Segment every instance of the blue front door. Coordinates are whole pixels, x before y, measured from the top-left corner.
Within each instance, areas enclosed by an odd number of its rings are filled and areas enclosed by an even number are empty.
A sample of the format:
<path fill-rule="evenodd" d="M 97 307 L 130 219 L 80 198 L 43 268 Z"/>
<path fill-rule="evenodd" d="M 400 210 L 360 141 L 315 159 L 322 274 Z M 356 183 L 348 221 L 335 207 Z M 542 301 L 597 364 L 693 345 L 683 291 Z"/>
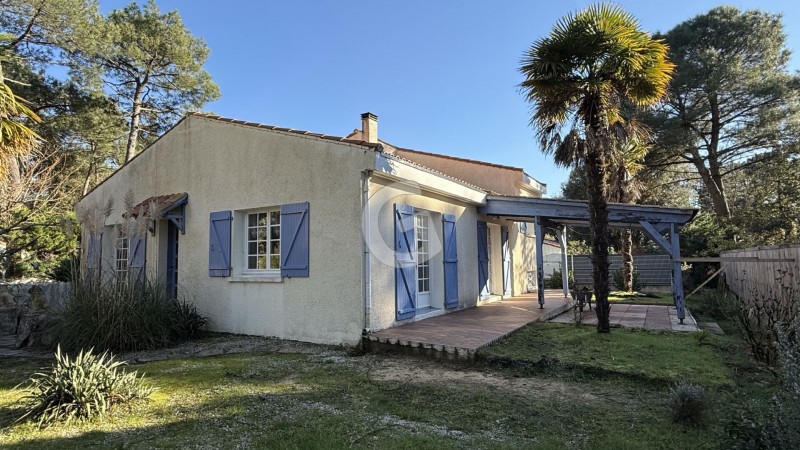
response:
<path fill-rule="evenodd" d="M 167 254 L 166 275 L 165 273 L 166 283 L 166 293 L 168 298 L 177 298 L 178 274 L 178 253 L 179 229 L 170 221 L 168 221 Z"/>

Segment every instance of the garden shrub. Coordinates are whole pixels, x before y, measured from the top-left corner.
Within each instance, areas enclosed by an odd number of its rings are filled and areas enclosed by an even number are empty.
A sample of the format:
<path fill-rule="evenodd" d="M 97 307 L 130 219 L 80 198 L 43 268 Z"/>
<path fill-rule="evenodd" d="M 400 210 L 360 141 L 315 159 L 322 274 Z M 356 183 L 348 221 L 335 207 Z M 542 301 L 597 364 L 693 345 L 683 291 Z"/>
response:
<path fill-rule="evenodd" d="M 620 268 L 613 273 L 613 277 L 612 282 L 615 290 L 621 291 L 625 291 L 625 279 L 624 268 Z M 645 287 L 640 280 L 638 271 L 634 270 L 633 273 L 633 291 L 635 292 L 639 291 Z"/>
<path fill-rule="evenodd" d="M 208 320 L 191 303 L 167 297 L 164 285 L 144 277 L 142 281 L 134 283 L 118 283 L 114 280 L 92 281 L 73 279 L 71 293 L 58 315 L 54 332 L 54 341 L 69 351 L 92 348 L 117 352 L 152 349 L 168 346 L 187 339 L 198 337 Z"/>
<path fill-rule="evenodd" d="M 113 406 L 134 400 L 147 398 L 154 390 L 143 382 L 143 377 L 134 372 L 127 372 L 121 368 L 127 363 L 116 360 L 106 352 L 99 355 L 94 354 L 92 350 L 82 351 L 73 359 L 61 353 L 60 346 L 55 353 L 56 361 L 49 371 L 35 374 L 29 379 L 26 388 L 31 393 L 22 399 L 28 402 L 25 413 L 19 420 L 30 419 L 38 422 L 39 427 L 46 427 L 60 421 L 69 422 L 74 419 L 86 419 L 96 416 L 104 416 Z"/>
<path fill-rule="evenodd" d="M 195 305 L 189 302 L 183 300 L 173 302 L 174 309 L 173 314 L 171 334 L 174 339 L 183 340 L 189 340 L 197 338 L 203 335 L 206 327 L 209 323 L 209 319 L 200 313 L 198 311 Z"/>
<path fill-rule="evenodd" d="M 778 341 L 776 346 L 778 367 L 777 372 L 782 388 L 767 401 L 753 402 L 746 409 L 739 412 L 739 417 L 729 425 L 729 433 L 735 440 L 733 447 L 743 449 L 795 449 L 800 448 L 800 391 L 800 321 L 795 321 L 789 329 L 777 328 Z"/>
<path fill-rule="evenodd" d="M 668 403 L 671 409 L 671 418 L 673 422 L 696 426 L 702 422 L 703 417 L 707 404 L 705 396 L 705 390 L 701 385 L 686 381 L 680 381 L 670 390 Z"/>
<path fill-rule="evenodd" d="M 788 273 L 779 273 L 774 283 L 768 282 L 761 285 L 739 286 L 738 291 L 739 295 L 725 294 L 725 301 L 733 303 L 731 318 L 740 330 L 752 353 L 756 360 L 772 367 L 777 367 L 777 345 L 781 333 L 789 333 L 800 319 L 800 292 L 796 291 L 792 276 Z"/>
<path fill-rule="evenodd" d="M 555 269 L 552 274 L 546 281 L 546 289 L 563 289 L 562 272 L 560 269 Z M 568 277 L 568 284 L 571 290 L 574 286 L 575 282 L 574 279 L 574 275 L 572 271 L 570 271 Z"/>

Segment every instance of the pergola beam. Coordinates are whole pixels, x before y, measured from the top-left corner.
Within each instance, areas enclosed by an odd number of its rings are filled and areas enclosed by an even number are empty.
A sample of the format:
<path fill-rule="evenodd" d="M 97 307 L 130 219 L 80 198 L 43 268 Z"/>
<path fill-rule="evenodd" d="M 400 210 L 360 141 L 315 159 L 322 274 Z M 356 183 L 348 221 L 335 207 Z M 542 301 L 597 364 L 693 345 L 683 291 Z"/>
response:
<path fill-rule="evenodd" d="M 489 216 L 502 217 L 506 219 L 527 222 L 533 220 L 535 225 L 537 278 L 538 297 L 541 308 L 544 304 L 544 291 L 542 246 L 544 225 L 554 229 L 562 249 L 562 283 L 568 296 L 568 270 L 566 262 L 566 246 L 565 225 L 589 226 L 590 220 L 588 202 L 582 201 L 504 196 L 486 196 L 485 205 L 478 209 L 479 213 Z M 672 282 L 674 302 L 678 316 L 682 324 L 685 317 L 684 297 L 681 268 L 682 261 L 687 260 L 680 257 L 679 229 L 694 218 L 698 210 L 693 208 L 674 208 L 655 206 L 623 204 L 608 204 L 608 226 L 629 227 L 639 227 L 673 259 Z M 662 235 L 669 232 L 669 239 Z"/>

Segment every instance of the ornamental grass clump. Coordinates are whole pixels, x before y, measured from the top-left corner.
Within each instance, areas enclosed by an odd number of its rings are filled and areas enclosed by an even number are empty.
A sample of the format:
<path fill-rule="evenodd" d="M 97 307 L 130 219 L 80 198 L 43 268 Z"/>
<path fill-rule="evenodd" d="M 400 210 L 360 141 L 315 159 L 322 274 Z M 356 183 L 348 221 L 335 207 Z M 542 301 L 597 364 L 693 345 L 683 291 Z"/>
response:
<path fill-rule="evenodd" d="M 54 329 L 54 342 L 58 342 L 67 352 L 90 348 L 118 352 L 147 350 L 165 347 L 202 336 L 209 320 L 189 302 L 168 297 L 164 284 L 144 276 L 137 282 L 120 282 L 112 278 L 105 280 L 73 279 L 71 293 L 57 317 L 58 321 Z"/>
<path fill-rule="evenodd" d="M 686 381 L 680 381 L 670 390 L 668 402 L 671 409 L 671 418 L 673 422 L 696 426 L 702 422 L 703 416 L 707 406 L 704 389 L 701 385 Z"/>
<path fill-rule="evenodd" d="M 34 374 L 28 381 L 25 389 L 31 392 L 22 399 L 28 402 L 25 413 L 19 420 L 29 419 L 37 422 L 40 428 L 45 428 L 55 423 L 86 419 L 107 414 L 112 407 L 138 399 L 145 399 L 155 390 L 144 383 L 142 375 L 122 369 L 126 362 L 116 360 L 107 351 L 97 356 L 92 350 L 82 351 L 73 359 L 62 353 L 60 347 L 55 352 L 56 362 L 48 371 Z"/>

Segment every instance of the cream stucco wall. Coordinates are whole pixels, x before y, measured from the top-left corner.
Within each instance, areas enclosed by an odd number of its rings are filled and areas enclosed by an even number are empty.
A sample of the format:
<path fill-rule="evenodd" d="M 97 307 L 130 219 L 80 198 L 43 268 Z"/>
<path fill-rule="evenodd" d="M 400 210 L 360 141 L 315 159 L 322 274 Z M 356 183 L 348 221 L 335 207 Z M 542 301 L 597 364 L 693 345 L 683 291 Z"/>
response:
<path fill-rule="evenodd" d="M 396 182 L 375 176 L 370 179 L 370 211 L 371 223 L 369 236 L 371 284 L 370 328 L 376 330 L 398 325 L 414 320 L 396 321 L 395 274 L 393 262 L 394 238 L 394 204 L 410 205 L 417 209 L 432 212 L 431 228 L 441 237 L 441 214 L 451 214 L 456 216 L 458 271 L 459 309 L 475 306 L 478 300 L 477 263 L 477 214 L 474 206 L 422 190 L 415 186 L 403 185 Z M 441 277 L 443 272 L 440 255 L 432 260 L 431 268 L 434 277 Z M 431 291 L 444 289 L 441 282 L 434 280 Z"/>
<path fill-rule="evenodd" d="M 104 205 L 109 197 L 116 202 L 107 224 L 120 223 L 125 193 L 131 190 L 136 203 L 150 196 L 187 192 L 189 199 L 186 209 L 186 233 L 179 238 L 179 289 L 212 319 L 212 330 L 330 343 L 354 343 L 359 339 L 363 326 L 363 304 L 361 216 L 361 174 L 375 165 L 375 154 L 366 147 L 189 116 L 152 146 L 98 187 L 79 203 L 79 210 Z M 310 278 L 283 278 L 280 282 L 235 281 L 237 277 L 213 278 L 208 275 L 209 215 L 213 211 L 254 209 L 305 201 L 310 202 Z M 147 268 L 149 273 L 158 275 L 164 272 L 163 222 L 154 236 L 147 236 Z M 235 228 L 233 232 L 232 261 L 235 275 L 242 262 L 242 231 Z M 104 267 L 109 267 L 109 252 L 104 251 Z"/>

